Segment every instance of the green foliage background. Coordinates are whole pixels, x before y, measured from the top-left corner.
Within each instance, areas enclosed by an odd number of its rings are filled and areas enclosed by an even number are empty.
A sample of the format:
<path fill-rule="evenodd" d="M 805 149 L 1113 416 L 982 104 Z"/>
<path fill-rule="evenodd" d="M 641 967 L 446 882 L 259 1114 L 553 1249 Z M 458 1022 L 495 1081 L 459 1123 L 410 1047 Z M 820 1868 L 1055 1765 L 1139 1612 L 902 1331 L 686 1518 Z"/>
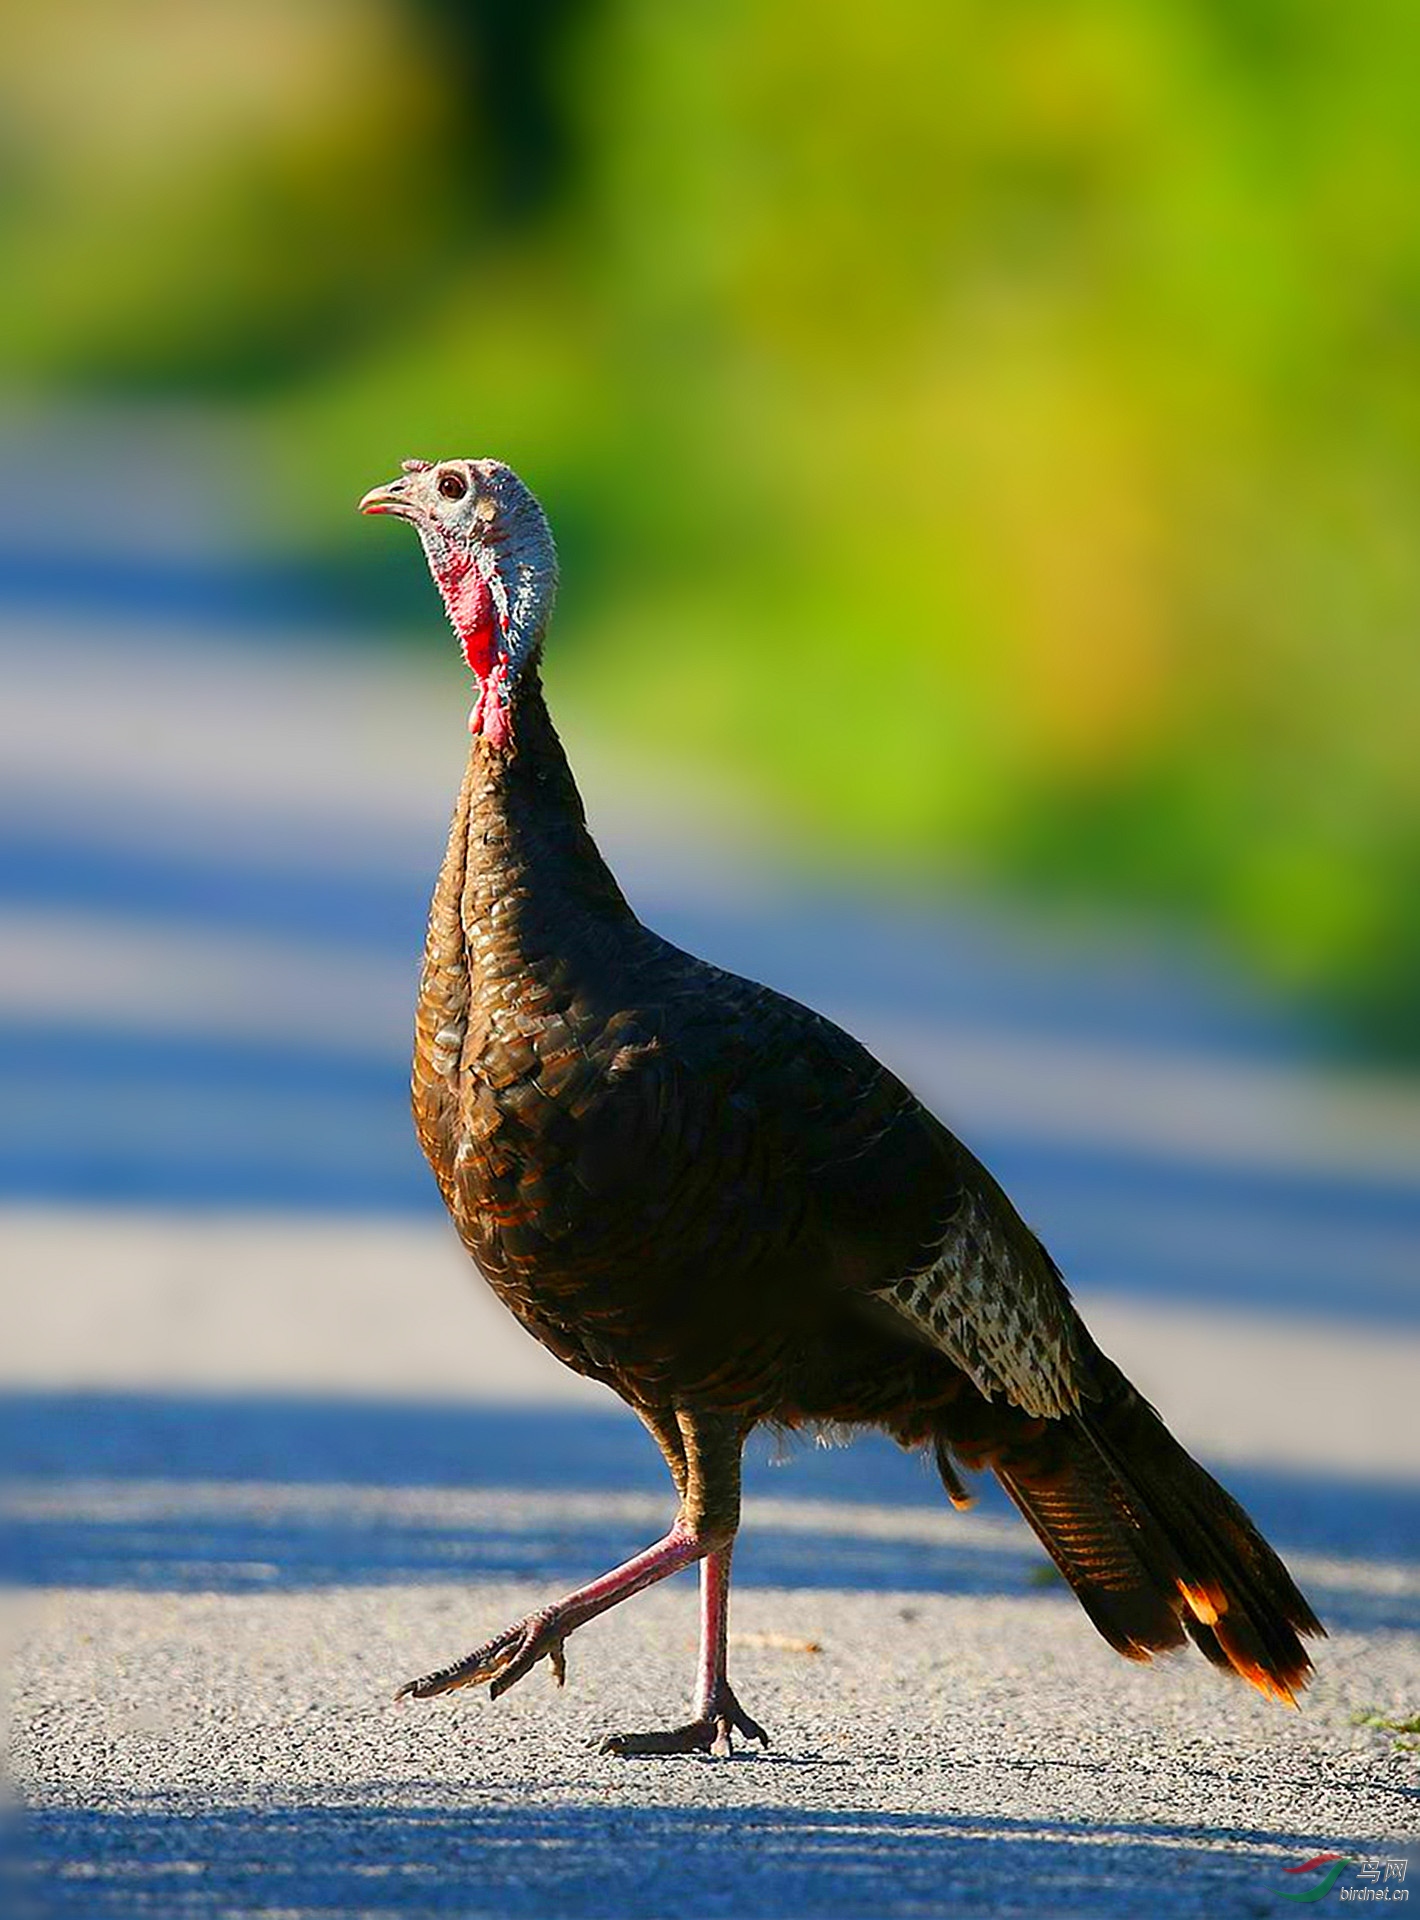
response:
<path fill-rule="evenodd" d="M 0 89 L 0 237 L 7 265 L 0 348 L 25 389 L 183 393 L 229 411 L 265 449 L 267 535 L 350 569 L 388 564 L 348 504 L 405 453 L 499 452 L 547 499 L 563 541 L 568 585 L 553 670 L 559 691 L 630 748 L 715 771 L 827 859 L 919 875 L 968 870 L 1196 915 L 1387 1048 L 1420 1048 L 1420 759 L 1416 726 L 1420 609 L 1420 116 L 1415 109 L 1420 12 L 1396 0 L 879 0 L 875 6 L 626 1 L 253 0 L 240 7 L 64 0 L 6 17 L 11 53 Z"/>

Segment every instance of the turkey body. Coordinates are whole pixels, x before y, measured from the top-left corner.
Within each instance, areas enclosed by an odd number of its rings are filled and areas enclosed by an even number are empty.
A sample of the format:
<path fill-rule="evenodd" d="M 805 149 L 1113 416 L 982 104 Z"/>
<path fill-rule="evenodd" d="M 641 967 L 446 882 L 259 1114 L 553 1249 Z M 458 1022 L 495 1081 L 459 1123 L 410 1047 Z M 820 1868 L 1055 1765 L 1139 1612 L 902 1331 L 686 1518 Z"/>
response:
<path fill-rule="evenodd" d="M 1001 1206 L 1002 1252 L 1031 1266 L 1048 1324 L 1024 1335 L 1043 1368 L 1057 1370 L 1077 1324 L 1054 1269 L 979 1164 L 859 1042 L 804 1005 L 685 953 L 638 922 L 594 847 L 545 707 L 533 727 L 526 712 L 519 748 L 496 757 L 474 744 L 433 906 L 417 1022 L 413 1100 L 419 1137 L 465 1243 L 504 1304 L 569 1366 L 607 1382 L 638 1408 L 689 1404 L 753 1421 L 919 1421 L 929 1403 L 959 1394 L 966 1376 L 896 1311 L 876 1311 L 875 1293 L 931 1266 L 974 1181 Z"/>
<path fill-rule="evenodd" d="M 961 1470 L 994 1472 L 1111 1646 L 1137 1660 L 1191 1640 L 1210 1662 L 1288 1703 L 1312 1671 L 1300 1637 L 1323 1631 L 1278 1557 L 1236 1502 L 1189 1456 L 1088 1333 L 1051 1258 L 983 1165 L 852 1037 L 802 1004 L 688 955 L 640 924 L 596 848 L 543 696 L 538 663 L 556 578 L 555 551 L 542 509 L 518 477 L 498 461 L 406 462 L 400 478 L 368 494 L 361 506 L 413 522 L 479 690 L 466 771 L 432 905 L 419 993 L 412 1088 L 417 1133 L 461 1238 L 491 1286 L 524 1326 L 572 1369 L 608 1384 L 635 1410 L 660 1446 L 678 1495 L 677 1518 L 661 1542 L 402 1690 L 420 1698 L 487 1681 L 496 1696 L 545 1659 L 560 1680 L 570 1633 L 680 1567 L 701 1567 L 701 1636 L 694 1719 L 667 1732 L 613 1736 L 618 1754 L 725 1750 L 732 1732 L 765 1737 L 736 1701 L 726 1673 L 728 1599 L 744 1439 L 757 1426 L 880 1427 L 905 1446 L 928 1447 L 952 1502 L 969 1504 Z"/>
<path fill-rule="evenodd" d="M 1211 1658 L 1284 1695 L 1307 1670 L 1293 1629 L 1319 1630 L 1305 1603 L 1241 1510 L 1186 1455 L 1084 1329 L 1052 1260 L 983 1166 L 854 1038 L 796 1001 L 686 954 L 639 923 L 597 851 L 539 688 L 525 690 L 516 747 L 496 753 L 475 738 L 433 904 L 420 993 L 413 1088 L 417 1131 L 463 1241 L 503 1303 L 567 1366 L 611 1385 L 659 1434 L 682 1409 L 753 1425 L 876 1425 L 905 1445 L 931 1444 L 953 1498 L 967 1504 L 953 1467 L 994 1468 L 1111 1643 L 1134 1657 L 1194 1638 Z M 1255 1606 L 1228 1597 L 1223 1562 L 1241 1550 L 1251 1563 Z M 1189 1493 L 1202 1511 L 1167 1515 L 1171 1496 Z M 1164 1475 L 1146 1497 L 1132 1482 Z"/>

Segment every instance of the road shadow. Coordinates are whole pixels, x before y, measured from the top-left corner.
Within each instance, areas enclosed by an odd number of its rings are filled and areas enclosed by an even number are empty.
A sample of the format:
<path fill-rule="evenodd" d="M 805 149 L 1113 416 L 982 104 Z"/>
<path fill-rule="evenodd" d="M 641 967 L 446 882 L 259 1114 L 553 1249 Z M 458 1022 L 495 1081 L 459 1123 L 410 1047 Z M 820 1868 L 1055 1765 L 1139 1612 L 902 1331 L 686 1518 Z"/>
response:
<path fill-rule="evenodd" d="M 0 1018 L 0 1198 L 67 1205 L 163 1208 L 188 1214 L 262 1207 L 438 1222 L 443 1210 L 406 1116 L 407 1049 L 402 1009 L 387 1051 L 142 1030 Z M 1420 1236 L 1420 1188 L 1385 1177 L 1200 1163 L 1118 1144 L 1033 1139 L 1027 1130 L 968 1125 L 969 1138 L 1076 1279 L 1106 1275 L 1132 1297 L 1345 1318 L 1346 1323 L 1413 1328 L 1420 1319 L 1420 1295 L 1395 1250 Z M 1185 1244 L 1177 1246 L 1139 1222 L 1183 1215 L 1195 1224 Z M 1338 1280 L 1337 1244 L 1350 1246 L 1345 1286 Z M 87 1125 L 76 1131 L 72 1115 L 82 1109 Z M 96 1057 L 105 1064 L 97 1081 L 89 1068 Z"/>
<path fill-rule="evenodd" d="M 9 1502 L 0 1537 L 0 1567 L 17 1584 L 167 1591 L 252 1591 L 451 1580 L 571 1581 L 644 1545 L 645 1516 L 627 1516 L 610 1496 L 647 1494 L 671 1513 L 669 1481 L 651 1442 L 629 1414 L 536 1406 L 439 1405 L 263 1396 L 177 1396 L 105 1393 L 19 1393 L 0 1396 L 0 1457 L 29 1496 Z M 1035 1591 L 1046 1563 L 1024 1526 L 1002 1533 L 954 1526 L 933 1475 L 881 1436 L 867 1434 L 850 1447 L 830 1450 L 797 1443 L 777 1462 L 768 1443 L 752 1442 L 745 1479 L 750 1509 L 736 1564 L 739 1582 L 749 1586 L 1021 1595 Z M 1414 1627 L 1414 1600 L 1366 1578 L 1363 1561 L 1420 1562 L 1420 1489 L 1254 1467 L 1224 1472 L 1225 1481 L 1284 1552 L 1326 1556 L 1335 1565 L 1308 1588 L 1328 1624 L 1351 1631 Z M 852 1522 L 853 1506 L 942 1516 L 941 1538 L 908 1537 Z M 755 1497 L 804 1502 L 793 1528 L 754 1524 Z M 485 1512 L 463 1500 L 446 1518 L 437 1511 L 438 1491 L 490 1494 Z M 981 1512 L 1014 1518 L 994 1482 L 981 1480 Z M 555 1506 L 521 1518 L 518 1498 L 553 1495 Z M 608 1495 L 605 1511 L 582 1496 L 557 1509 L 556 1496 Z M 811 1523 L 814 1503 L 835 1503 L 820 1529 Z M 420 1490 L 419 1501 L 400 1503 L 400 1490 Z"/>
<path fill-rule="evenodd" d="M 1382 1167 L 1239 1164 L 1138 1138 L 1092 1138 L 959 1109 L 948 1035 L 959 1028 L 1059 1041 L 1081 1050 L 1087 1091 L 1089 1046 L 1134 1046 L 1226 1064 L 1307 1058 L 1300 1036 L 1281 1018 L 1155 950 L 1146 966 L 1126 941 L 1081 953 L 1050 946 L 966 903 L 935 913 L 792 886 L 698 894 L 693 873 L 661 871 L 645 852 L 628 849 L 625 878 L 649 922 L 691 950 L 779 985 L 868 1033 L 883 1019 L 916 1031 L 919 1041 L 897 1065 L 987 1161 L 1072 1276 L 1134 1295 L 1415 1327 L 1420 1310 L 1410 1255 L 1420 1228 L 1420 1185 L 1409 1171 Z M 388 967 L 358 1037 L 308 1029 L 294 997 L 268 1034 L 253 1007 L 243 1029 L 168 1027 L 160 1007 L 140 1023 L 16 1004 L 0 1010 L 0 1198 L 198 1211 L 262 1206 L 437 1220 L 441 1206 L 406 1119 L 409 1008 L 423 935 L 432 841 L 354 863 L 271 846 L 269 832 L 235 816 L 220 846 L 164 847 L 140 821 L 25 819 L 0 820 L 0 901 L 22 916 L 72 913 L 76 902 L 163 953 L 168 936 L 256 940 L 290 952 L 296 982 L 338 925 L 343 956 Z M 1182 1237 L 1158 1223 L 1182 1216 L 1190 1223 Z"/>
<path fill-rule="evenodd" d="M 143 1911 L 189 1916 L 316 1915 L 625 1916 L 633 1920 L 686 1912 L 764 1920 L 789 1914 L 846 1920 L 925 1915 L 1250 1915 L 1287 1914 L 1285 1870 L 1320 1850 L 1402 1853 L 1398 1844 L 1346 1836 L 1220 1830 L 1186 1825 L 1118 1824 L 919 1814 L 809 1811 L 766 1805 L 690 1809 L 627 1804 L 619 1797 L 605 1804 L 468 1806 L 215 1808 L 198 1802 L 156 1808 L 140 1800 L 110 1811 L 50 1809 L 29 1813 L 19 1834 L 33 1912 L 95 1919 Z"/>

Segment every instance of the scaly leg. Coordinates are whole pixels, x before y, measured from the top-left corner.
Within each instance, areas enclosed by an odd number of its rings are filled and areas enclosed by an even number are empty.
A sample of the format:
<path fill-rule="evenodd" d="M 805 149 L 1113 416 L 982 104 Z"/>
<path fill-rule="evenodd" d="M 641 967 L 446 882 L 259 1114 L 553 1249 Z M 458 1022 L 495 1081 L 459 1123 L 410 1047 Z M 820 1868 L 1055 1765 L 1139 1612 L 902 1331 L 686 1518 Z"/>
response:
<path fill-rule="evenodd" d="M 705 1555 L 706 1545 L 679 1518 L 669 1533 L 654 1545 L 604 1575 L 521 1620 L 457 1662 L 409 1682 L 399 1689 L 395 1699 L 427 1698 L 468 1685 L 490 1681 L 490 1697 L 496 1698 L 523 1678 L 543 1658 L 548 1659 L 558 1685 L 565 1683 L 564 1641 L 570 1633 L 608 1609 Z"/>
<path fill-rule="evenodd" d="M 743 1712 L 728 1682 L 727 1671 L 728 1606 L 733 1542 L 705 1555 L 700 1565 L 701 1623 L 694 1720 L 671 1730 L 612 1735 L 602 1743 L 601 1752 L 625 1756 L 709 1751 L 727 1757 L 732 1749 L 731 1734 L 736 1732 L 767 1747 L 770 1743 L 764 1730 Z"/>
<path fill-rule="evenodd" d="M 493 1698 L 517 1684 L 541 1659 L 547 1659 L 559 1686 L 565 1679 L 564 1641 L 577 1628 L 638 1592 L 697 1560 L 702 1562 L 701 1648 L 694 1723 L 670 1733 L 613 1737 L 602 1750 L 622 1753 L 727 1750 L 731 1729 L 768 1743 L 762 1731 L 741 1712 L 725 1677 L 729 1566 L 739 1514 L 739 1471 L 744 1432 L 732 1419 L 678 1412 L 672 1416 L 641 1414 L 667 1459 L 680 1499 L 680 1511 L 670 1532 L 652 1546 L 606 1574 L 519 1621 L 459 1661 L 405 1684 L 395 1698 L 425 1698 L 488 1680 Z"/>

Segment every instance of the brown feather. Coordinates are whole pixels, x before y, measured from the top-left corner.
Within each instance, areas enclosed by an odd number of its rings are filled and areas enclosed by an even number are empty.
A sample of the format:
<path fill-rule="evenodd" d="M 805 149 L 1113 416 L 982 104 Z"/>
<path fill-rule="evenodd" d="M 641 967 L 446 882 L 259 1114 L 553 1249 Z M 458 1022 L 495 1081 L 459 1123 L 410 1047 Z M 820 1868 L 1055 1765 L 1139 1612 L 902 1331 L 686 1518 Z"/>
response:
<path fill-rule="evenodd" d="M 783 1427 L 880 1425 L 906 1446 L 931 1446 L 952 1502 L 970 1502 L 956 1466 L 993 1468 L 1109 1643 L 1134 1659 L 1193 1640 L 1209 1660 L 1288 1700 L 1310 1672 L 1298 1636 L 1321 1630 L 1277 1558 L 1236 1504 L 1188 1456 L 1090 1340 L 1052 1261 L 983 1166 L 857 1041 L 795 1001 L 690 957 L 639 924 L 597 851 L 531 664 L 517 685 L 509 745 L 475 737 L 432 907 L 420 988 L 412 1087 L 417 1133 L 465 1244 L 507 1307 L 568 1366 L 612 1385 L 659 1432 L 675 1431 L 678 1411 Z"/>

